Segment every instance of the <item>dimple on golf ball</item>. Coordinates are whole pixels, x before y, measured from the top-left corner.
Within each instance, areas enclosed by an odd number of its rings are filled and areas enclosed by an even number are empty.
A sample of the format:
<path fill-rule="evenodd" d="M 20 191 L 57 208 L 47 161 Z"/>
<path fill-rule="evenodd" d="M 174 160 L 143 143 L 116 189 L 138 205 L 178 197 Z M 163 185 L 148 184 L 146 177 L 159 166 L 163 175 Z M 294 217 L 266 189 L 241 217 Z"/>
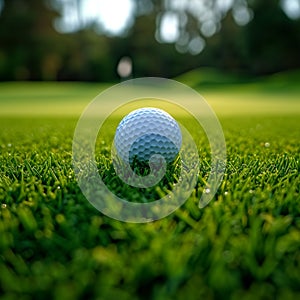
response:
<path fill-rule="evenodd" d="M 173 162 L 180 150 L 182 142 L 182 136 L 180 128 L 175 119 L 168 113 L 161 109 L 150 107 L 145 107 L 133 111 L 124 117 L 118 125 L 114 139 L 114 143 L 117 154 L 122 160 L 131 163 L 135 160 L 142 162 L 149 162 L 150 158 L 155 154 L 163 156 L 167 163 Z"/>

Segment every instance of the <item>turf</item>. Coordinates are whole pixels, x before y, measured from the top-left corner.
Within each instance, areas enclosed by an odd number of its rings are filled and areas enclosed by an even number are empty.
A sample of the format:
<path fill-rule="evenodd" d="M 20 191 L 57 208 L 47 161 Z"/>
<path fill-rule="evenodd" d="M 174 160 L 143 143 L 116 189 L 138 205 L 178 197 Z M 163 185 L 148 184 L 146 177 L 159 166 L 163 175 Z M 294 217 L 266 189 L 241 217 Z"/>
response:
<path fill-rule="evenodd" d="M 215 89 L 206 87 L 204 94 L 220 117 L 227 144 L 227 167 L 224 179 L 214 199 L 202 210 L 197 205 L 202 191 L 210 160 L 209 149 L 202 139 L 197 140 L 200 157 L 200 172 L 198 182 L 190 198 L 181 208 L 166 218 L 147 224 L 129 224 L 110 219 L 93 208 L 82 194 L 76 182 L 71 164 L 72 152 L 72 138 L 80 110 L 105 86 L 82 84 L 78 86 L 71 84 L 18 84 L 3 83 L 0 101 L 2 107 L 0 128 L 0 299 L 7 299 L 196 299 L 300 299 L 300 151 L 299 94 L 296 86 L 291 93 L 272 89 L 272 84 L 253 83 Z M 96 156 L 100 174 L 106 177 L 111 189 L 133 201 L 146 201 L 148 196 L 159 197 L 171 188 L 167 185 L 143 193 L 116 183 L 109 157 L 109 144 L 104 141 Z M 176 164 L 169 171 L 168 176 L 173 180 L 176 173 Z M 77 103 L 72 110 L 65 111 L 71 103 Z M 39 100 L 41 95 L 45 95 L 46 103 Z M 26 101 L 21 99 L 25 95 Z"/>

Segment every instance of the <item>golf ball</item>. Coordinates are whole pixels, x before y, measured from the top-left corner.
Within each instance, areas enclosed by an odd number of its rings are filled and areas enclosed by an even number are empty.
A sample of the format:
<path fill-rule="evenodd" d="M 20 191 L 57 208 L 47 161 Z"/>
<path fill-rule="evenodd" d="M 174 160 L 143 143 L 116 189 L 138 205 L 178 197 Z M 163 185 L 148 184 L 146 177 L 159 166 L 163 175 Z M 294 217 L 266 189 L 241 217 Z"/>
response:
<path fill-rule="evenodd" d="M 130 163 L 136 160 L 140 162 L 149 162 L 152 155 L 157 154 L 163 156 L 167 163 L 172 162 L 176 157 L 181 147 L 182 139 L 181 129 L 175 119 L 165 111 L 161 109 L 149 107 L 145 107 L 133 111 L 124 117 L 118 125 L 114 139 L 114 143 L 117 154 L 121 159 Z"/>

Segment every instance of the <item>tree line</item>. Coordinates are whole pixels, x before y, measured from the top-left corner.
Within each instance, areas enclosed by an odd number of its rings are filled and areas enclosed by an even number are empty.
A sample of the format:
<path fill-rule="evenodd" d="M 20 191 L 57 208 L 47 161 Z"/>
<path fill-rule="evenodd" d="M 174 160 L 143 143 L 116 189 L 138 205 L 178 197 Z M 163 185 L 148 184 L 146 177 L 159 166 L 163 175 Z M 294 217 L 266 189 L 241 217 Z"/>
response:
<path fill-rule="evenodd" d="M 276 0 L 254 0 L 246 2 L 251 12 L 251 20 L 242 26 L 237 24 L 236 17 L 233 12 L 234 6 L 219 18 L 220 25 L 217 31 L 210 36 L 205 36 L 200 32 L 196 14 L 187 10 L 175 11 L 175 13 L 185 13 L 186 19 L 181 34 L 187 34 L 191 37 L 199 35 L 205 43 L 204 49 L 198 54 L 182 51 L 178 48 L 176 43 L 164 43 L 157 38 L 158 18 L 169 9 L 174 12 L 174 8 L 163 5 L 163 0 L 152 0 L 152 9 L 143 14 L 136 12 L 134 24 L 123 36 L 110 37 L 95 31 L 95 24 L 91 24 L 74 32 L 66 34 L 58 33 L 53 26 L 53 22 L 61 13 L 54 4 L 54 0 L 50 1 L 34 0 L 3 0 L 4 5 L 0 17 L 0 80 L 61 80 L 110 81 L 119 80 L 116 70 L 119 60 L 125 56 L 130 56 L 133 62 L 133 77 L 148 76 L 172 77 L 197 67 L 213 67 L 233 72 L 254 75 L 268 74 L 300 67 L 300 19 L 289 19 Z M 141 10 L 146 2 L 142 0 L 136 0 L 136 7 Z M 212 5 L 216 1 L 207 1 Z M 213 12 L 215 7 L 210 6 Z"/>

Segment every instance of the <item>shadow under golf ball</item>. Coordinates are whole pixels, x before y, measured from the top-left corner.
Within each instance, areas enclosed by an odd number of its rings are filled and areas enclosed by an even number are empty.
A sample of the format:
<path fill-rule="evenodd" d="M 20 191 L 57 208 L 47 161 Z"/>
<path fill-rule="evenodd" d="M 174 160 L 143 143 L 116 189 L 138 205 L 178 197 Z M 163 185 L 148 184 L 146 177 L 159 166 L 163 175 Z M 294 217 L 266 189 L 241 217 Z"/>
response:
<path fill-rule="evenodd" d="M 158 159 L 147 161 L 140 161 L 136 156 L 132 158 L 132 161 L 129 165 L 131 170 L 128 170 L 128 164 L 124 164 L 118 157 L 114 158 L 115 162 L 110 165 L 110 168 L 105 170 L 101 175 L 102 179 L 111 192 L 125 201 L 143 203 L 149 203 L 160 199 L 168 194 L 172 189 L 174 185 L 178 183 L 180 177 L 181 167 L 181 162 L 178 154 L 173 160 L 174 161 L 167 162 L 167 164 L 163 158 L 160 162 L 159 156 L 155 157 Z M 132 175 L 132 171 L 143 180 L 144 177 L 149 175 L 156 176 L 154 172 L 159 172 L 161 167 L 161 163 L 166 163 L 166 166 L 166 172 L 160 181 L 154 186 L 144 188 L 136 187 L 129 185 L 118 176 L 115 170 L 114 166 L 117 166 L 119 172 L 122 171 L 122 177 L 126 178 Z"/>

